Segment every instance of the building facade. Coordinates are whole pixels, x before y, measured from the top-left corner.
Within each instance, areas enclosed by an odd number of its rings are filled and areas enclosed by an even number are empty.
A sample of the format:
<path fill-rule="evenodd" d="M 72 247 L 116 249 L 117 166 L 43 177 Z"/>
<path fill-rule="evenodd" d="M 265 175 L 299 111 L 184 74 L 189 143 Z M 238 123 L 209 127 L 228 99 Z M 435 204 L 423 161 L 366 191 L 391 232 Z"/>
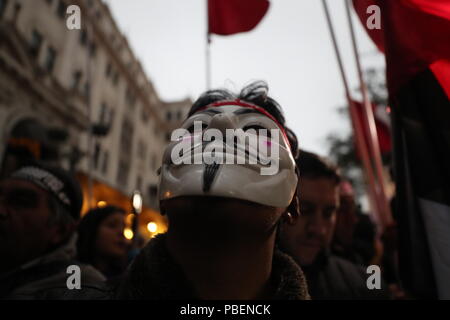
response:
<path fill-rule="evenodd" d="M 172 102 L 161 101 L 156 91 L 114 20 L 107 5 L 99 0 L 29 0 L 0 0 L 0 138 L 3 143 L 0 147 L 0 155 L 4 160 L 6 144 L 18 129 L 33 121 L 50 130 L 59 142 L 57 155 L 52 161 L 76 172 L 83 186 L 85 200 L 84 211 L 100 203 L 122 203 L 137 189 L 141 192 L 151 220 L 163 221 L 156 213 L 157 208 L 156 189 L 158 181 L 157 171 L 162 157 L 162 153 L 172 129 L 180 124 L 191 104 L 191 99 Z M 71 5 L 78 5 L 82 28 L 69 30 L 67 20 L 71 15 L 67 8 Z"/>

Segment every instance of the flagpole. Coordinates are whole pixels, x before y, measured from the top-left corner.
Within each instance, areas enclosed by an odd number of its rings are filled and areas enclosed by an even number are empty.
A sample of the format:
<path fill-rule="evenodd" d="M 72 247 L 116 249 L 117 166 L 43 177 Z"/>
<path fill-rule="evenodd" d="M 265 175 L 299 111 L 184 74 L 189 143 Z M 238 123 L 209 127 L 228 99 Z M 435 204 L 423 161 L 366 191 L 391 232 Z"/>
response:
<path fill-rule="evenodd" d="M 207 35 L 206 52 L 206 89 L 209 90 L 211 89 L 211 67 L 210 48 L 210 44 L 211 40 L 209 32 Z"/>
<path fill-rule="evenodd" d="M 93 41 L 93 36 L 91 20 L 87 23 L 85 23 L 86 28 L 87 48 L 87 77 L 86 75 L 88 85 L 86 94 L 88 115 L 88 146 L 87 158 L 88 166 L 88 210 L 92 208 L 93 204 L 93 159 L 94 139 L 92 130 L 93 122 L 93 114 L 91 99 L 92 74 L 91 65 L 91 41 Z"/>
<path fill-rule="evenodd" d="M 205 66 L 206 78 L 205 76 L 206 82 L 206 89 L 209 90 L 211 89 L 211 61 L 210 52 L 211 36 L 209 28 L 209 18 L 210 20 L 209 13 L 209 0 L 206 0 L 206 22 L 207 26 L 206 39 L 205 62 Z"/>
<path fill-rule="evenodd" d="M 381 206 L 383 210 L 380 211 L 381 215 L 379 218 L 385 227 L 392 223 L 392 216 L 390 206 L 387 199 L 385 182 L 384 180 L 383 169 L 376 126 L 375 123 L 371 102 L 369 98 L 367 87 L 363 77 L 359 53 L 352 20 L 351 15 L 349 0 L 344 0 L 346 9 L 348 22 L 351 35 L 352 43 L 358 74 L 359 81 L 363 97 L 363 114 L 368 125 L 366 126 L 369 143 L 369 147 L 372 151 L 372 157 L 374 164 L 375 172 L 380 190 L 379 189 L 379 194 L 381 202 Z"/>
<path fill-rule="evenodd" d="M 368 150 L 364 142 L 362 127 L 358 117 L 356 107 L 351 97 L 349 87 L 343 66 L 341 57 L 329 12 L 326 0 L 322 0 L 322 2 L 326 18 L 329 31 L 331 36 L 334 49 L 345 91 L 347 100 L 349 105 L 350 116 L 355 137 L 355 141 L 360 154 L 363 165 L 366 180 L 368 180 L 369 194 L 369 199 L 372 209 L 376 212 L 375 216 L 379 218 L 379 212 L 380 210 L 378 201 L 378 196 L 375 179 L 370 161 Z"/>

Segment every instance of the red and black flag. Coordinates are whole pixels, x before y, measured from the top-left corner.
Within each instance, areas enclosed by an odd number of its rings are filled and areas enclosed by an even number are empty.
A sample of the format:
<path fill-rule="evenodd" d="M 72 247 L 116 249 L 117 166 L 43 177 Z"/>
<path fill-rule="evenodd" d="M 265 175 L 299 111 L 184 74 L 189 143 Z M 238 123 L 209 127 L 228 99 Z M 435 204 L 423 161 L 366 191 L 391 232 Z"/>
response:
<path fill-rule="evenodd" d="M 445 62 L 450 60 L 450 0 L 398 0 L 394 1 L 380 0 L 353 0 L 354 7 L 369 35 L 380 50 L 386 54 L 387 74 L 388 85 L 391 95 L 396 93 L 402 85 L 404 85 L 416 75 L 433 65 L 433 73 L 447 73 L 450 69 Z M 367 9 L 374 5 L 380 9 L 381 17 L 381 28 L 368 28 L 367 23 L 369 17 L 376 12 Z M 450 90 L 450 83 L 446 77 L 438 76 L 445 91 Z"/>
<path fill-rule="evenodd" d="M 404 287 L 417 298 L 431 298 L 450 299 L 450 100 L 450 0 L 353 0 L 354 6 L 365 27 L 370 14 L 366 12 L 369 5 L 377 5 L 380 9 L 382 25 L 380 29 L 366 30 L 386 56 L 387 74 L 392 121 L 394 179 L 396 183 L 396 196 L 394 204 L 394 213 L 399 229 L 399 244 L 400 274 Z"/>

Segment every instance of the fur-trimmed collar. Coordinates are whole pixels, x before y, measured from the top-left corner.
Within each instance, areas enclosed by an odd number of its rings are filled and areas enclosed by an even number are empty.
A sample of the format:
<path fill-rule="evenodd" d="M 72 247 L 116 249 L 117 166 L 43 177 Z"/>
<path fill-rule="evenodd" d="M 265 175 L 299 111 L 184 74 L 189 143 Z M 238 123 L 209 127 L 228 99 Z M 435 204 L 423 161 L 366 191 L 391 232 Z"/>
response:
<path fill-rule="evenodd" d="M 118 299 L 149 299 L 164 300 L 197 299 L 192 287 L 188 282 L 179 266 L 172 260 L 166 248 L 165 241 L 165 235 L 159 235 L 150 241 L 136 258 L 130 267 L 118 291 Z M 310 299 L 305 278 L 302 271 L 298 265 L 287 255 L 278 250 L 274 252 L 272 271 L 272 279 L 276 289 L 273 295 L 272 299 L 277 300 L 305 300 Z"/>

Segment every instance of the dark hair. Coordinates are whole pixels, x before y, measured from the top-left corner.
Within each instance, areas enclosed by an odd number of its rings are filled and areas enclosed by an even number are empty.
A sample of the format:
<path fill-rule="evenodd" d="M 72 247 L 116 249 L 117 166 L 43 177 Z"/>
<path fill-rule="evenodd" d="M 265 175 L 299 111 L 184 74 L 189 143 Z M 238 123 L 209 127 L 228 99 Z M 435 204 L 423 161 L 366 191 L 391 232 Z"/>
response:
<path fill-rule="evenodd" d="M 106 206 L 101 208 L 96 208 L 89 211 L 86 214 L 82 219 L 78 227 L 77 252 L 79 261 L 84 263 L 88 263 L 92 264 L 94 259 L 95 251 L 95 243 L 97 236 L 99 227 L 103 220 L 109 216 L 117 212 L 125 214 L 125 212 L 122 208 L 114 206 Z"/>
<path fill-rule="evenodd" d="M 221 101 L 233 100 L 238 99 L 244 102 L 251 103 L 260 107 L 266 111 L 277 120 L 280 125 L 285 129 L 292 151 L 295 157 L 298 146 L 297 138 L 293 131 L 286 127 L 286 123 L 281 106 L 275 100 L 268 96 L 269 87 L 265 81 L 255 81 L 244 87 L 239 94 L 232 93 L 231 91 L 224 89 L 217 89 L 204 92 L 193 104 L 188 114 L 188 118 L 195 113 L 201 108 L 213 103 Z"/>
<path fill-rule="evenodd" d="M 316 154 L 306 151 L 300 150 L 297 158 L 296 159 L 297 166 L 299 170 L 299 174 L 300 178 L 308 178 L 312 179 L 325 178 L 332 180 L 337 186 L 341 180 L 338 168 L 327 160 L 321 157 Z"/>
<path fill-rule="evenodd" d="M 10 177 L 28 180 L 42 189 L 47 193 L 49 197 L 54 199 L 48 202 L 50 210 L 56 214 L 60 211 L 66 212 L 73 218 L 74 222 L 79 220 L 83 201 L 83 195 L 81 187 L 79 183 L 73 174 L 61 167 L 48 164 L 41 161 L 31 161 L 27 165 L 18 167 L 15 171 L 9 174 Z M 55 191 L 45 183 L 38 181 L 43 178 L 36 178 L 28 175 L 28 173 L 23 173 L 22 170 L 26 171 L 29 170 L 38 170 L 56 177 L 62 184 L 59 191 Z M 68 202 L 64 202 L 61 199 L 60 194 L 67 198 Z M 53 200 L 60 202 L 60 205 L 55 204 Z M 61 210 L 60 206 L 64 207 L 66 210 Z"/>

